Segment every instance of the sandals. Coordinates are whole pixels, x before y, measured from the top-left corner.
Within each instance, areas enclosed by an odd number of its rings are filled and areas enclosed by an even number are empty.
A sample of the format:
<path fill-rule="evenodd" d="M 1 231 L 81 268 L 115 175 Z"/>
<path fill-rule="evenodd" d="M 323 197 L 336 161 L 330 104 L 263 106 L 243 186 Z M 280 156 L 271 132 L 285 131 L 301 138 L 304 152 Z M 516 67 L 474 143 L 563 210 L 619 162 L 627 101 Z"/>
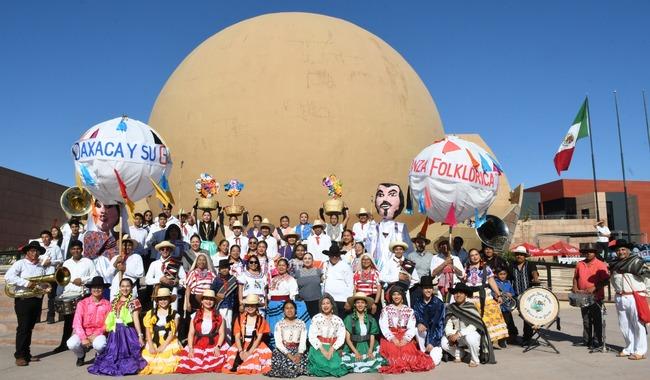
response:
<path fill-rule="evenodd" d="M 628 356 L 629 361 L 630 360 L 641 360 L 646 359 L 646 356 L 644 355 L 632 354 Z"/>
<path fill-rule="evenodd" d="M 473 367 L 478 367 L 478 364 L 473 361 L 470 361 L 468 365 L 470 367 L 475 368 Z"/>
<path fill-rule="evenodd" d="M 616 356 L 619 357 L 627 357 L 631 355 L 624 352 L 625 351 L 621 351 L 619 352 L 618 352 Z"/>

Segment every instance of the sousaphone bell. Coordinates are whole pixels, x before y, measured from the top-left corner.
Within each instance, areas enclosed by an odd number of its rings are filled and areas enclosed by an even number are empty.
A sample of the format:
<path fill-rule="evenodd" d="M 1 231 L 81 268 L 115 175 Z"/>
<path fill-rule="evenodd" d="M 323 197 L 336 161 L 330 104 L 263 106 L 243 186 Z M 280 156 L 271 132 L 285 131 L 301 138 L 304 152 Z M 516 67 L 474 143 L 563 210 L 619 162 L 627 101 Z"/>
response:
<path fill-rule="evenodd" d="M 93 199 L 91 194 L 87 189 L 76 187 L 70 187 L 63 192 L 60 199 L 60 205 L 64 212 L 72 216 L 82 216 L 90 212 Z"/>
<path fill-rule="evenodd" d="M 505 222 L 501 219 L 493 215 L 486 215 L 485 221 L 481 226 L 476 229 L 477 237 L 486 245 L 492 247 L 496 251 L 502 252 L 508 243 L 510 234 L 509 229 Z"/>

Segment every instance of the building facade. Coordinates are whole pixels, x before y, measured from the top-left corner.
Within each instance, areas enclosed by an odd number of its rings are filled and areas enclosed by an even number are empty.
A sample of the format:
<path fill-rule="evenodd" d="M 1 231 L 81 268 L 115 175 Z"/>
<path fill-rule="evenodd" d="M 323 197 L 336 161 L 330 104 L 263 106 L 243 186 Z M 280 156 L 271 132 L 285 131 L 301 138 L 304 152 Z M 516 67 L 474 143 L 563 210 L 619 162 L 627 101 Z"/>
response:
<path fill-rule="evenodd" d="M 60 207 L 59 198 L 67 187 L 2 167 L 0 167 L 0 207 L 3 211 L 0 215 L 0 251 L 18 247 L 27 243 L 29 239 L 38 238 L 41 231 L 45 229 L 49 229 L 55 224 L 60 225 L 66 223 L 66 215 Z"/>
<path fill-rule="evenodd" d="M 605 219 L 610 230 L 618 237 L 626 237 L 628 231 L 626 217 L 625 199 L 622 181 L 604 180 L 597 181 L 598 193 L 594 197 L 594 185 L 593 180 L 572 179 L 562 179 L 526 189 L 524 195 L 520 217 L 523 220 L 593 219 L 597 219 L 596 204 L 596 198 L 600 218 Z M 650 236 L 650 181 L 627 181 L 627 185 L 629 216 L 629 231 L 632 241 L 636 242 L 647 243 Z"/>

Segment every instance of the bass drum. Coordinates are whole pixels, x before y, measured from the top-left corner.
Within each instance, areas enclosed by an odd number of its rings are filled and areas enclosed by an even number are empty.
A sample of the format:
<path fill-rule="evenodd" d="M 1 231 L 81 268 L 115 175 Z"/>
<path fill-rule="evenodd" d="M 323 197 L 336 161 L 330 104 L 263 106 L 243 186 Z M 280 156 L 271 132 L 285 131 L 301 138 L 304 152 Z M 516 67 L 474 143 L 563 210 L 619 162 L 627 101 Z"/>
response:
<path fill-rule="evenodd" d="M 519 297 L 518 302 L 518 310 L 521 317 L 525 321 L 534 326 L 543 326 L 555 321 L 558 316 L 560 306 L 557 297 L 548 289 L 541 287 L 531 287 L 523 292 Z"/>

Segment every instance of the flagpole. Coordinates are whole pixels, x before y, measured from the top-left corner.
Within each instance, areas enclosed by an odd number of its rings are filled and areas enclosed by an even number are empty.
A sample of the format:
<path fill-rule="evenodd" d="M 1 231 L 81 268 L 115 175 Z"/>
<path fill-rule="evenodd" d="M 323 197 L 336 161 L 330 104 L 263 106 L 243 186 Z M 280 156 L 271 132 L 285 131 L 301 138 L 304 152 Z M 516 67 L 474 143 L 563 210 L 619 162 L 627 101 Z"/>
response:
<path fill-rule="evenodd" d="M 642 94 L 644 110 L 646 127 L 647 131 L 648 141 L 649 151 L 650 149 L 650 125 L 648 119 L 647 105 L 646 103 L 645 90 L 642 90 Z"/>
<path fill-rule="evenodd" d="M 588 123 L 591 153 L 592 169 L 594 188 L 594 194 L 596 210 L 596 221 L 600 220 L 597 183 L 595 165 L 595 159 L 593 147 L 592 130 L 589 107 L 589 102 L 587 95 L 585 100 Z"/>
<path fill-rule="evenodd" d="M 618 134 L 620 154 L 621 158 L 622 173 L 623 181 L 624 192 L 625 202 L 626 220 L 627 238 L 629 244 L 631 242 L 630 235 L 630 228 L 629 209 L 627 189 L 626 182 L 625 169 L 623 151 L 620 123 L 619 108 L 617 98 L 617 91 L 613 91 L 614 97 L 616 114 Z"/>

